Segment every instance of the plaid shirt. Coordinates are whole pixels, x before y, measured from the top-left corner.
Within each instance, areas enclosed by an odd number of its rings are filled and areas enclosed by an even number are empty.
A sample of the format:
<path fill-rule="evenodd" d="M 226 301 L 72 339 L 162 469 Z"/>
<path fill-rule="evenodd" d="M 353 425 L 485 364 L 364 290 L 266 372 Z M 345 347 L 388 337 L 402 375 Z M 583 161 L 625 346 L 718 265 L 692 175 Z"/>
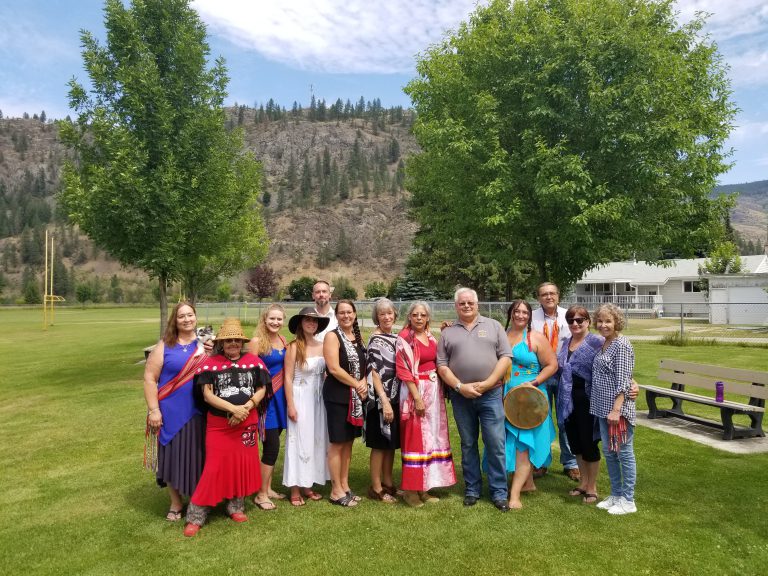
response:
<path fill-rule="evenodd" d="M 605 418 L 612 409 L 614 401 L 620 392 L 625 394 L 624 402 L 620 412 L 631 424 L 635 424 L 636 410 L 635 402 L 629 399 L 627 395 L 630 389 L 634 366 L 634 351 L 629 341 L 623 336 L 617 336 L 606 349 L 600 349 L 593 360 L 593 368 L 592 387 L 590 401 L 590 413 L 596 417 Z"/>

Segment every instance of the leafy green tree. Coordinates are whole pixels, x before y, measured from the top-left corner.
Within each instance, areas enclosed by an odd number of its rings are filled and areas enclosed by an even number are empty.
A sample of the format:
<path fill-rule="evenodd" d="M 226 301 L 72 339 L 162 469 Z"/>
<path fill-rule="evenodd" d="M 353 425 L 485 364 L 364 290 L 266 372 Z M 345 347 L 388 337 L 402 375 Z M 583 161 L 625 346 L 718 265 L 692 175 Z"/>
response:
<path fill-rule="evenodd" d="M 299 278 L 292 281 L 287 288 L 288 293 L 294 301 L 303 302 L 308 302 L 312 300 L 312 289 L 317 279 L 305 276 Z"/>
<path fill-rule="evenodd" d="M 135 0 L 128 9 L 119 0 L 107 0 L 105 8 L 106 45 L 102 45 L 89 31 L 82 32 L 83 58 L 93 89 L 89 92 L 74 79 L 70 83 L 70 104 L 78 113 L 77 121 L 61 122 L 60 138 L 76 152 L 76 160 L 65 167 L 65 188 L 61 197 L 72 220 L 99 245 L 124 264 L 142 268 L 158 281 L 162 330 L 167 312 L 167 285 L 181 279 L 187 297 L 193 299 L 208 282 L 258 263 L 266 253 L 266 233 L 258 209 L 260 167 L 251 154 L 243 152 L 243 137 L 241 129 L 226 130 L 223 101 L 228 80 L 223 60 L 219 58 L 209 69 L 205 27 L 187 0 Z"/>
<path fill-rule="evenodd" d="M 77 301 L 82 305 L 92 300 L 92 292 L 90 284 L 85 282 L 77 284 L 75 291 L 75 296 Z"/>
<path fill-rule="evenodd" d="M 230 282 L 224 281 L 218 285 L 216 294 L 219 302 L 226 302 L 230 300 L 232 296 L 232 288 Z"/>
<path fill-rule="evenodd" d="M 368 284 L 364 287 L 364 294 L 366 298 L 370 299 L 387 296 L 387 287 L 385 283 L 380 281 L 375 281 Z"/>
<path fill-rule="evenodd" d="M 742 262 L 735 242 L 725 241 L 718 245 L 712 250 L 704 264 L 699 266 L 699 286 L 708 298 L 709 294 L 709 280 L 703 276 L 710 274 L 737 274 L 742 271 Z"/>
<path fill-rule="evenodd" d="M 124 292 L 120 284 L 118 276 L 115 274 L 110 278 L 109 299 L 110 301 L 116 303 L 122 303 L 124 300 Z"/>
<path fill-rule="evenodd" d="M 521 263 L 535 267 L 537 277 L 569 285 L 595 264 L 634 255 L 656 262 L 669 250 L 688 257 L 717 243 L 728 201 L 708 198 L 718 176 L 727 170 L 730 151 L 723 149 L 735 115 L 725 66 L 715 46 L 701 33 L 704 21 L 700 15 L 684 26 L 677 24 L 672 0 L 494 0 L 479 9 L 454 34 L 427 51 L 417 62 L 418 77 L 406 86 L 418 114 L 413 129 L 423 152 L 408 160 L 409 188 L 413 194 L 413 213 L 430 239 L 423 247 L 440 248 L 448 260 L 453 259 L 453 238 L 470 238 L 469 255 L 488 257 L 503 271 Z"/>
<path fill-rule="evenodd" d="M 343 276 L 332 279 L 333 291 L 334 297 L 337 299 L 345 299 L 356 300 L 358 296 L 358 292 L 352 285 L 351 280 Z"/>

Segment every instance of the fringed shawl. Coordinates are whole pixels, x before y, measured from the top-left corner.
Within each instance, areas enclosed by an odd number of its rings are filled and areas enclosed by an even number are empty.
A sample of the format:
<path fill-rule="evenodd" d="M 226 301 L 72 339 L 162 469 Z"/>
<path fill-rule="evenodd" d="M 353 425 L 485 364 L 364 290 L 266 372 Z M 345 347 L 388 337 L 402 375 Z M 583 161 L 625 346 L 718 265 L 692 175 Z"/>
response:
<path fill-rule="evenodd" d="M 414 345 L 415 333 L 407 326 L 402 329 L 398 335 L 396 346 L 396 371 L 397 379 L 404 383 L 409 382 L 415 382 L 418 386 L 419 378 L 419 368 L 420 356 L 419 347 Z M 414 402 L 412 397 L 409 393 L 406 398 L 401 398 L 401 419 L 407 419 L 412 412 Z M 430 342 L 437 343 L 434 337 L 428 330 L 426 333 Z"/>

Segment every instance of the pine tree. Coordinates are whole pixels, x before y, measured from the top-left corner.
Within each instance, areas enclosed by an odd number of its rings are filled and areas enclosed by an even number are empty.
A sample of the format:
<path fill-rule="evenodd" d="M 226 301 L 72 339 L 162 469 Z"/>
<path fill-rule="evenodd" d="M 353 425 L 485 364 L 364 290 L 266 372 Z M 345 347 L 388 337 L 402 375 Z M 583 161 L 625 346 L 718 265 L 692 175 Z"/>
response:
<path fill-rule="evenodd" d="M 341 180 L 339 186 L 339 196 L 341 200 L 347 200 L 350 196 L 350 188 L 349 179 L 347 173 L 341 175 Z"/>
<path fill-rule="evenodd" d="M 286 185 L 290 191 L 294 191 L 296 189 L 297 181 L 297 168 L 293 151 L 291 154 L 287 170 L 286 171 Z"/>
<path fill-rule="evenodd" d="M 312 184 L 311 179 L 311 171 L 308 158 L 305 154 L 304 158 L 304 162 L 302 170 L 300 189 L 301 205 L 306 206 L 310 205 Z"/>
<path fill-rule="evenodd" d="M 331 157 L 330 152 L 327 146 L 325 146 L 323 152 L 323 156 L 322 169 L 324 177 L 329 177 L 331 173 Z"/>
<path fill-rule="evenodd" d="M 389 145 L 389 163 L 397 162 L 400 157 L 400 144 L 398 140 L 393 137 Z"/>

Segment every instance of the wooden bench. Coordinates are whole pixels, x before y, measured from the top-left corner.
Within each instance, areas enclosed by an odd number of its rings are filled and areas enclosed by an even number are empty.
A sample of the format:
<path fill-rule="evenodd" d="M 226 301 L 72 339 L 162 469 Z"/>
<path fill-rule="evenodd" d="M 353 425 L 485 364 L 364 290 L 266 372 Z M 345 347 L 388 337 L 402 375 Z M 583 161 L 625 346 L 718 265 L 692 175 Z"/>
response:
<path fill-rule="evenodd" d="M 671 383 L 671 388 L 648 385 L 640 385 L 646 392 L 646 397 L 649 409 L 649 419 L 668 417 L 676 417 L 724 430 L 723 440 L 750 437 L 765 437 L 762 427 L 763 415 L 765 411 L 765 401 L 768 397 L 768 372 L 764 372 L 723 367 L 669 359 L 661 359 L 658 380 Z M 710 419 L 684 413 L 683 408 L 684 401 L 717 407 L 720 411 L 722 423 Z M 715 390 L 717 381 L 724 382 L 724 402 L 717 402 L 714 397 L 697 394 L 685 391 L 685 386 Z M 752 423 L 748 428 L 734 426 L 733 415 L 747 415 Z M 660 397 L 672 399 L 672 407 L 665 409 L 656 407 L 656 399 Z M 737 402 L 727 398 L 735 394 L 749 397 L 749 403 Z"/>

